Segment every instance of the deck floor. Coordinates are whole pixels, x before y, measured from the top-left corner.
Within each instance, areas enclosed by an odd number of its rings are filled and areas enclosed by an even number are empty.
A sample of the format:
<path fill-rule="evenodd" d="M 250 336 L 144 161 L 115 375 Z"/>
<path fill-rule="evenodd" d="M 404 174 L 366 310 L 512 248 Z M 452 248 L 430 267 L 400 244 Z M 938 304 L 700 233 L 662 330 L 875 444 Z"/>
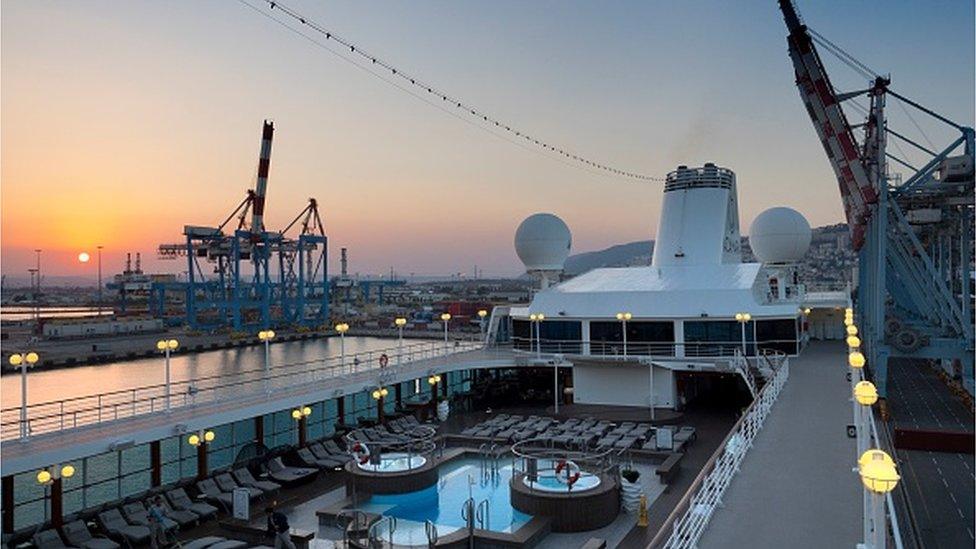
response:
<path fill-rule="evenodd" d="M 813 342 L 799 358 L 791 360 L 790 378 L 724 497 L 723 505 L 716 511 L 699 544 L 704 549 L 731 547 L 770 548 L 795 548 L 854 547 L 861 536 L 861 487 L 859 479 L 852 470 L 856 457 L 856 443 L 846 435 L 846 426 L 852 422 L 852 408 L 846 364 L 845 348 L 841 342 Z"/>

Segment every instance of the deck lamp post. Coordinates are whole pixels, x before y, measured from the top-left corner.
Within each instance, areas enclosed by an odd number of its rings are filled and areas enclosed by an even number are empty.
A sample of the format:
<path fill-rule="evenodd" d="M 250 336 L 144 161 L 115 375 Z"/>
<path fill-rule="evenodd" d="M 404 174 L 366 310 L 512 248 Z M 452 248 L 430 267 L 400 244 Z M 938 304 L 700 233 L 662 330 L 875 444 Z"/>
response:
<path fill-rule="evenodd" d="M 622 332 L 623 352 L 623 356 L 626 358 L 628 354 L 627 347 L 627 323 L 632 317 L 632 313 L 628 312 L 618 312 L 616 315 L 616 319 L 622 323 Z"/>
<path fill-rule="evenodd" d="M 485 331 L 486 327 L 485 320 L 488 314 L 488 310 L 482 309 L 477 311 L 477 315 L 479 318 L 479 329 L 481 336 L 482 340 L 484 340 L 486 336 Z"/>
<path fill-rule="evenodd" d="M 431 409 L 435 409 L 437 398 L 437 386 L 441 380 L 441 376 L 437 374 L 432 374 L 428 377 L 427 381 L 431 389 L 431 398 L 430 403 Z"/>
<path fill-rule="evenodd" d="M 211 443 L 215 440 L 216 436 L 214 432 L 210 430 L 198 430 L 197 432 L 188 436 L 187 441 L 190 446 L 198 447 Z"/>
<path fill-rule="evenodd" d="M 743 356 L 747 356 L 746 337 L 746 326 L 751 319 L 751 314 L 746 312 L 747 313 L 735 313 L 735 320 L 740 323 L 741 331 L 741 343 Z"/>
<path fill-rule="evenodd" d="M 863 485 L 868 497 L 865 498 L 864 527 L 865 536 L 864 547 L 872 549 L 884 549 L 887 541 L 887 534 L 885 508 L 885 501 L 887 494 L 895 488 L 900 478 L 893 460 L 887 453 L 878 449 L 871 449 L 864 452 L 858 460 L 858 471 Z"/>
<path fill-rule="evenodd" d="M 394 322 L 397 328 L 398 332 L 398 357 L 397 364 L 398 366 L 402 364 L 403 340 L 403 329 L 407 323 L 407 319 L 403 317 L 397 317 Z"/>
<path fill-rule="evenodd" d="M 304 446 L 306 436 L 305 435 L 305 430 L 306 426 L 305 422 L 307 417 L 313 412 L 310 406 L 304 406 L 291 410 L 291 416 L 296 422 L 296 432 L 299 446 Z"/>
<path fill-rule="evenodd" d="M 384 399 L 389 393 L 388 389 L 384 387 L 378 387 L 372 391 L 371 395 L 373 399 L 377 401 L 377 418 L 379 423 L 382 423 L 384 418 L 384 413 L 383 409 L 384 405 Z"/>
<path fill-rule="evenodd" d="M 75 466 L 68 464 L 63 465 L 55 464 L 39 471 L 36 475 L 36 480 L 40 485 L 44 486 L 45 496 L 50 497 L 50 506 L 51 524 L 55 527 L 60 527 L 63 523 L 63 496 L 62 479 L 71 478 L 75 473 Z"/>
<path fill-rule="evenodd" d="M 852 368 L 859 369 L 864 367 L 866 360 L 864 356 L 860 351 L 854 350 L 849 355 L 848 359 L 849 364 Z"/>
<path fill-rule="evenodd" d="M 851 324 L 846 327 L 846 331 L 847 335 L 854 336 L 858 335 L 858 330 L 856 326 L 857 325 Z"/>
<path fill-rule="evenodd" d="M 848 346 L 851 351 L 856 350 L 860 347 L 861 341 L 859 337 L 855 335 L 850 335 L 852 336 L 847 336 L 846 341 Z"/>
<path fill-rule="evenodd" d="M 270 393 L 270 344 L 276 335 L 274 331 L 269 329 L 258 332 L 258 339 L 263 342 L 265 354 L 264 360 L 265 391 Z"/>
<path fill-rule="evenodd" d="M 533 335 L 532 330 L 532 326 L 535 325 L 535 336 L 536 342 L 537 360 L 541 358 L 541 324 L 545 317 L 544 313 L 532 313 L 529 315 L 530 325 L 530 352 L 532 348 L 532 339 Z"/>
<path fill-rule="evenodd" d="M 157 341 L 156 348 L 164 354 L 165 358 L 165 391 L 164 395 L 165 405 L 165 411 L 170 413 L 171 405 L 171 376 L 170 359 L 171 353 L 177 349 L 180 343 L 175 339 L 161 340 Z"/>
<path fill-rule="evenodd" d="M 13 366 L 19 366 L 21 373 L 21 399 L 20 422 L 20 437 L 21 441 L 27 441 L 29 434 L 27 415 L 27 368 L 37 363 L 39 359 L 39 355 L 35 352 L 22 353 L 12 354 L 9 358 L 9 363 Z"/>
<path fill-rule="evenodd" d="M 446 312 L 440 315 L 440 318 L 443 324 L 444 329 L 444 333 L 445 355 L 449 351 L 448 336 L 448 330 L 449 322 L 452 317 L 450 313 Z"/>
<path fill-rule="evenodd" d="M 349 325 L 346 323 L 340 323 L 335 326 L 336 331 L 340 336 L 340 353 L 341 357 L 340 366 L 340 370 L 344 368 L 345 361 L 345 357 L 344 338 L 345 334 L 349 329 Z"/>

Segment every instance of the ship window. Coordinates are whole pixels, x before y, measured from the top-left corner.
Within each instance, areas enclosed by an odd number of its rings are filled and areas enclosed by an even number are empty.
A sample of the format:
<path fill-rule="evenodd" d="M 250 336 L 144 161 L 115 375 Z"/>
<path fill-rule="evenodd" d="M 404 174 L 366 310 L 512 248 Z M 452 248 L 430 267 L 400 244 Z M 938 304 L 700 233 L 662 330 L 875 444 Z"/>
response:
<path fill-rule="evenodd" d="M 729 355 L 742 347 L 742 326 L 736 321 L 685 321 L 684 326 L 685 355 L 690 356 L 716 356 Z M 745 325 L 746 354 L 751 354 L 755 353 L 754 342 L 753 321 Z"/>
<path fill-rule="evenodd" d="M 761 349 L 774 349 L 791 355 L 796 354 L 797 327 L 795 319 L 790 318 L 788 319 L 783 319 L 761 320 L 756 322 L 756 338 Z"/>
<path fill-rule="evenodd" d="M 673 355 L 674 325 L 672 321 L 629 321 L 627 325 L 627 354 L 642 355 Z M 591 354 L 623 354 L 623 323 L 618 321 L 592 321 L 590 325 Z"/>

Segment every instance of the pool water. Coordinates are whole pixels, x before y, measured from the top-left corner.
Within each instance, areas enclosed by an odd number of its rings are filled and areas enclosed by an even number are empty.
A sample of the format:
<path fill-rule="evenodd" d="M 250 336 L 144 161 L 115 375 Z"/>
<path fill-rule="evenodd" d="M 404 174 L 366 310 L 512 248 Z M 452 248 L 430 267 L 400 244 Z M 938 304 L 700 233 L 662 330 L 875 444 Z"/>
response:
<path fill-rule="evenodd" d="M 439 467 L 439 480 L 437 484 L 421 491 L 391 495 L 375 495 L 357 507 L 363 511 L 397 517 L 397 525 L 393 537 L 394 543 L 409 545 L 427 545 L 425 522 L 429 520 L 437 526 L 438 535 L 442 537 L 449 533 L 465 527 L 466 523 L 461 514 L 464 503 L 471 496 L 477 504 L 488 499 L 489 515 L 487 529 L 500 532 L 513 532 L 528 522 L 533 517 L 511 508 L 509 483 L 512 476 L 512 465 L 499 463 L 499 472 L 492 478 L 483 478 L 478 458 L 459 458 Z M 386 540 L 389 529 L 383 528 L 377 533 Z"/>

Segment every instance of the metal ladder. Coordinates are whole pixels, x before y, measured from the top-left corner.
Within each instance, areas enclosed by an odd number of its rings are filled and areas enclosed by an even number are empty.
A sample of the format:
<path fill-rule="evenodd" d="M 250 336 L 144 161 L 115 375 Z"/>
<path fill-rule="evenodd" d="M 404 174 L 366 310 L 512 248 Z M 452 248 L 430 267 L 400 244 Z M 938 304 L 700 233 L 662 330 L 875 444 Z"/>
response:
<path fill-rule="evenodd" d="M 436 525 L 432 521 L 428 520 L 425 523 L 425 533 L 428 540 L 428 547 L 432 548 L 436 546 L 439 537 Z"/>
<path fill-rule="evenodd" d="M 384 524 L 388 524 L 388 542 L 390 547 L 393 548 L 393 537 L 397 527 L 397 518 L 393 516 L 386 516 L 381 519 L 373 523 L 369 528 L 367 534 L 369 546 L 372 547 L 381 548 L 383 544 L 382 534 L 381 529 Z"/>

